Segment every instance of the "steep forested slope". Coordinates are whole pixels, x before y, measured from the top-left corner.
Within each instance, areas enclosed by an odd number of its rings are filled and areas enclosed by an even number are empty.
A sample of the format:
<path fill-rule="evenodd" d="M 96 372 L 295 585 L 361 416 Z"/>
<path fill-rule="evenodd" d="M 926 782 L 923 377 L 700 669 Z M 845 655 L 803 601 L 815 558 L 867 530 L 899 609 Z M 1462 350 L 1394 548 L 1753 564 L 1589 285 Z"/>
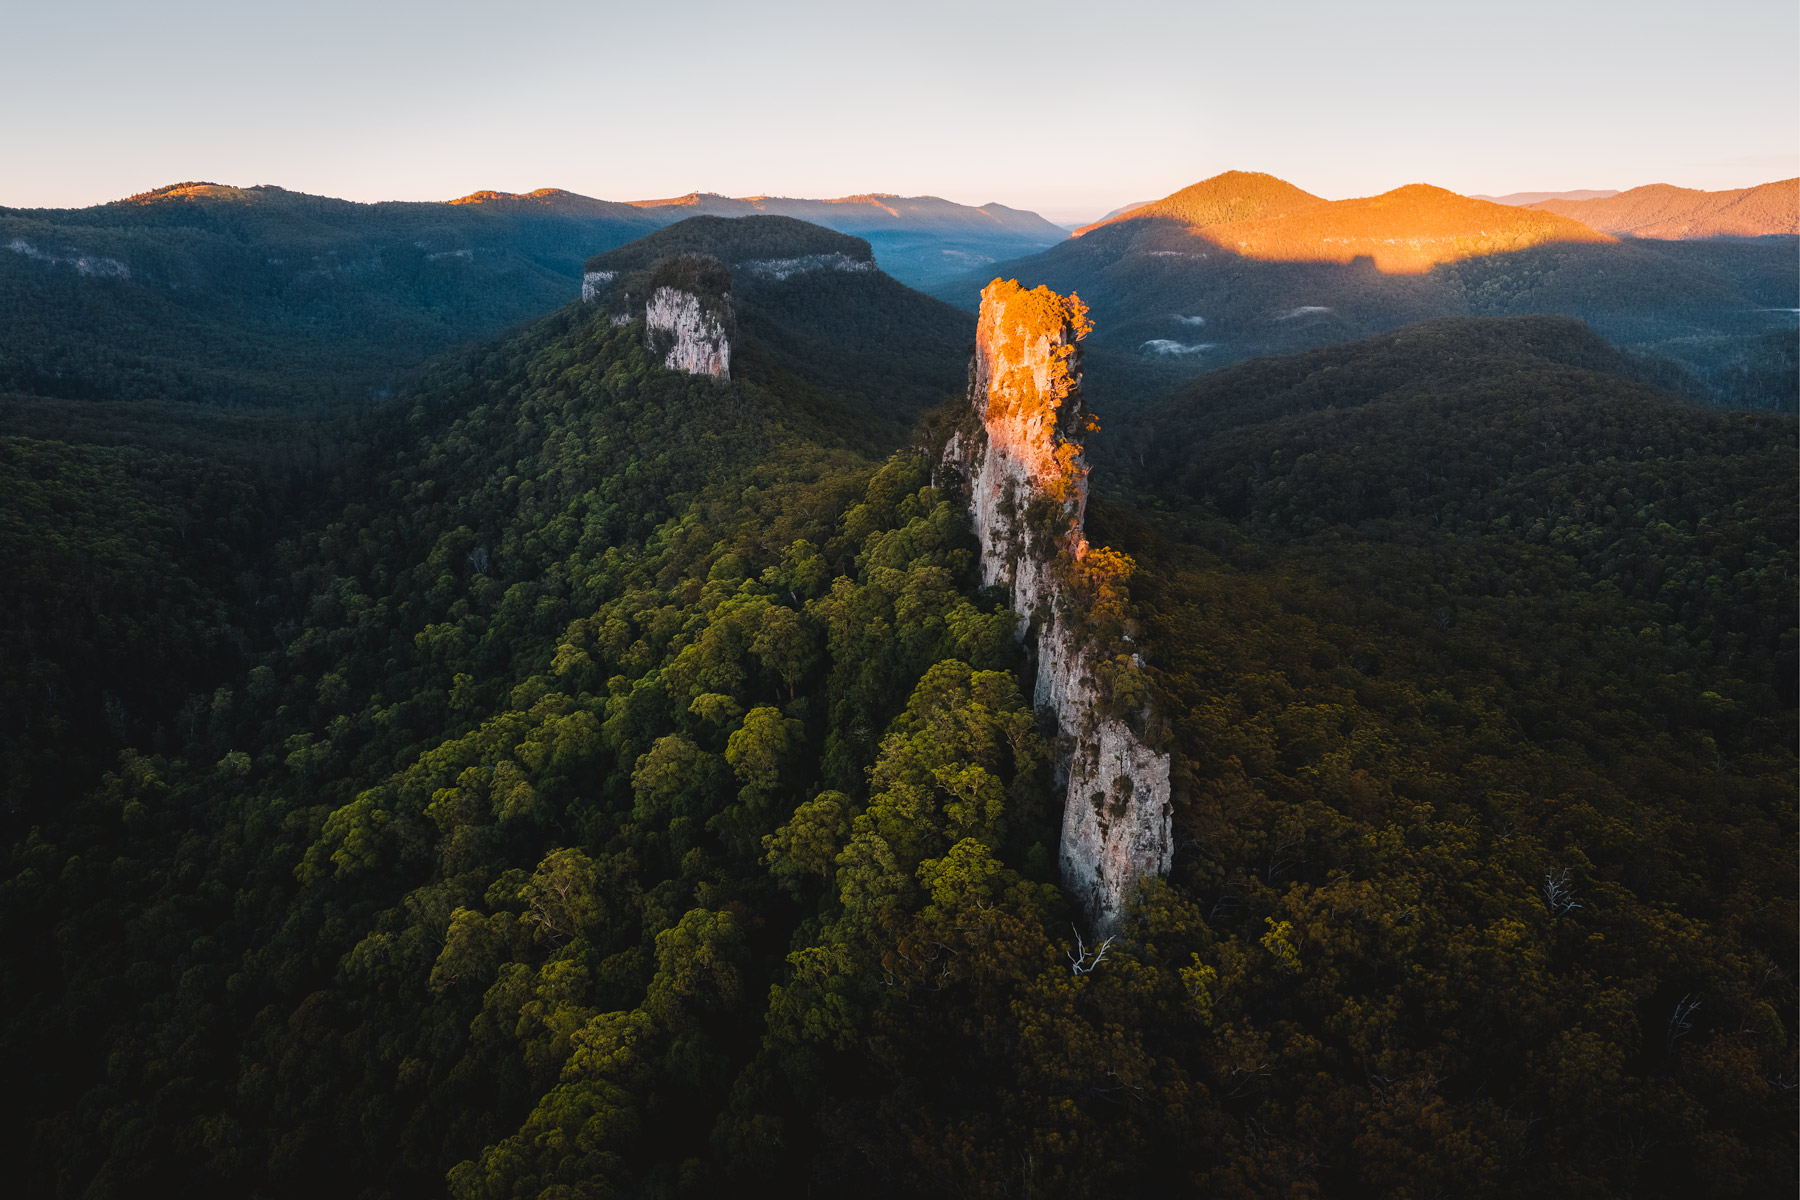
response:
<path fill-rule="evenodd" d="M 966 313 L 908 288 L 877 267 L 869 242 L 784 216 L 698 216 L 588 260 L 587 271 L 607 296 L 630 290 L 632 274 L 675 255 L 700 254 L 717 260 L 731 270 L 733 293 L 743 301 L 738 323 L 748 338 L 738 352 L 739 368 L 825 416 L 835 429 L 862 429 L 870 444 L 892 445 L 904 440 L 923 410 L 960 388 L 974 323 Z"/>

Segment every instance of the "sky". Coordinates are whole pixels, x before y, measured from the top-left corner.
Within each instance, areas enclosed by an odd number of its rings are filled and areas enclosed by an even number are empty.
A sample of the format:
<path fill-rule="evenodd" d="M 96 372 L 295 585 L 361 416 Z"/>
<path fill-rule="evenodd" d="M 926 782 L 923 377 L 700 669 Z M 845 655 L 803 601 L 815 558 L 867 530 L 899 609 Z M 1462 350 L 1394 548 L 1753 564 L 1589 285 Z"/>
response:
<path fill-rule="evenodd" d="M 1418 181 L 1476 194 L 1672 183 L 1713 190 L 1800 175 L 1800 7 L 1791 0 L 1505 0 L 1497 2 L 1115 0 L 1108 4 L 903 0 L 899 3 L 681 2 L 230 0 L 0 0 L 0 206 L 84 206 L 187 180 L 282 187 L 358 200 L 451 198 L 475 191 L 556 187 L 616 201 L 710 191 L 733 195 L 932 194 L 972 205 L 995 201 L 1075 223 L 1231 169 L 1267 171 L 1328 198 L 1368 195 Z"/>

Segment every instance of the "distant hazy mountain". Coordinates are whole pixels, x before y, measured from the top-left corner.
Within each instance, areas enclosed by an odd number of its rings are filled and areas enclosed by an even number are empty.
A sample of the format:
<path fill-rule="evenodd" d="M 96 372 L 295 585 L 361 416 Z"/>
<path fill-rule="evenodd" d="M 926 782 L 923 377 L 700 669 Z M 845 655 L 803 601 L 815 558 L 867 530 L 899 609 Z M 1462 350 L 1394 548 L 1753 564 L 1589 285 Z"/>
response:
<path fill-rule="evenodd" d="M 1095 312 L 1088 370 L 1102 402 L 1131 403 L 1182 378 L 1242 359 L 1327 346 L 1433 317 L 1559 314 L 1583 318 L 1614 344 L 1680 359 L 1690 372 L 1679 386 L 1721 402 L 1750 407 L 1793 404 L 1786 384 L 1793 315 L 1769 310 L 1797 306 L 1792 241 L 1621 242 L 1560 213 L 1485 202 L 1420 184 L 1362 200 L 1325 201 L 1270 175 L 1232 171 L 1108 220 L 1040 254 L 995 265 L 932 292 L 971 308 L 981 286 L 996 275 L 1079 293 Z"/>
<path fill-rule="evenodd" d="M 737 217 L 753 215 L 784 215 L 867 239 L 883 269 L 909 285 L 924 287 L 952 278 L 986 263 L 1044 249 L 1065 239 L 1068 231 L 1032 213 L 993 203 L 974 208 L 929 196 L 907 197 L 885 194 L 870 194 L 823 200 L 767 196 L 736 198 L 698 192 L 671 199 L 635 201 L 632 206 L 663 223 L 698 215 Z"/>
<path fill-rule="evenodd" d="M 1751 188 L 1709 192 L 1660 184 L 1641 187 L 1600 199 L 1546 199 L 1530 207 L 1574 218 L 1606 233 L 1643 238 L 1682 239 L 1800 234 L 1800 178 L 1768 183 Z"/>
<path fill-rule="evenodd" d="M 1517 192 L 1499 196 L 1476 194 L 1470 198 L 1510 205 L 1523 206 L 1554 199 L 1571 200 L 1585 200 L 1611 197 L 1619 194 L 1618 190 L 1599 190 L 1588 189 L 1556 192 L 1541 191 L 1535 192 Z"/>
<path fill-rule="evenodd" d="M 1128 204 L 1115 209 L 1104 215 L 1100 220 L 1102 222 L 1143 207 L 1152 201 L 1140 201 Z"/>

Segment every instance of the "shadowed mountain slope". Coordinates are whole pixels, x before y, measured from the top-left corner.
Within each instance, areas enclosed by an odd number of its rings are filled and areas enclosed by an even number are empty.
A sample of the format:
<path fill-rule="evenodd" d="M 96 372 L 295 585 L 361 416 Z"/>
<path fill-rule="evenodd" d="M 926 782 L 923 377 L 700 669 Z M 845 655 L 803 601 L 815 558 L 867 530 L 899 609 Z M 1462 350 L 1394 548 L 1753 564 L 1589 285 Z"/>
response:
<path fill-rule="evenodd" d="M 1533 208 L 1569 217 L 1611 234 L 1641 238 L 1690 239 L 1721 237 L 1753 237 L 1800 234 L 1800 177 L 1736 190 L 1703 191 L 1660 184 L 1641 187 L 1607 197 L 1590 199 L 1554 198 L 1531 204 Z"/>
<path fill-rule="evenodd" d="M 1146 416 L 1142 451 L 1174 462 L 1197 440 L 1236 426 L 1255 425 L 1320 410 L 1353 408 L 1385 397 L 1432 394 L 1497 379 L 1524 378 L 1538 371 L 1582 371 L 1628 381 L 1663 402 L 1672 397 L 1643 376 L 1643 364 L 1615 348 L 1578 321 L 1562 317 L 1534 316 L 1510 318 L 1446 318 L 1409 325 L 1379 336 L 1289 356 L 1258 359 L 1226 366 L 1183 385 Z"/>

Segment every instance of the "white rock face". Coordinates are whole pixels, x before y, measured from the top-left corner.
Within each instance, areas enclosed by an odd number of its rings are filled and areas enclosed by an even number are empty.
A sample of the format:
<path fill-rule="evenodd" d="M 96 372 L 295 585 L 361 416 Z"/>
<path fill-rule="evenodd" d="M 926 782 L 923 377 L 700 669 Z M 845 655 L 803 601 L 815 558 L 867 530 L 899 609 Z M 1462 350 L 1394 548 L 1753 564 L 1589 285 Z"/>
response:
<path fill-rule="evenodd" d="M 845 272 L 863 272 L 875 270 L 875 262 L 855 259 L 844 253 L 812 255 L 787 259 L 755 260 L 741 263 L 734 269 L 780 282 L 794 275 L 821 270 L 831 270 Z"/>
<path fill-rule="evenodd" d="M 14 238 L 7 243 L 6 249 L 31 259 L 52 264 L 63 264 L 71 266 L 82 276 L 130 279 L 130 269 L 124 263 L 112 258 L 83 254 L 72 249 L 69 257 L 42 252 L 24 239 Z"/>
<path fill-rule="evenodd" d="M 1060 858 L 1064 886 L 1083 903 L 1093 932 L 1103 937 L 1116 931 L 1133 885 L 1144 876 L 1166 874 L 1172 858 L 1170 759 L 1149 749 L 1122 720 L 1101 711 L 1101 697 L 1092 673 L 1092 653 L 1078 626 L 1079 601 L 1057 577 L 1069 575 L 1090 551 L 1082 532 L 1087 494 L 1087 469 L 1078 439 L 1087 419 L 1080 409 L 1074 344 L 1085 331 L 1085 309 L 1044 289 L 1031 292 L 998 280 L 983 292 L 970 400 L 984 420 L 976 445 L 964 446 L 959 436 L 945 450 L 968 480 L 984 584 L 1003 586 L 1037 631 L 1036 707 L 1054 714 L 1059 732 L 1058 776 L 1067 783 Z M 1036 502 L 1036 533 L 1025 518 Z"/>
<path fill-rule="evenodd" d="M 584 271 L 581 295 L 583 302 L 592 302 L 616 276 L 614 271 Z"/>
<path fill-rule="evenodd" d="M 674 342 L 664 358 L 664 367 L 693 374 L 706 374 L 721 378 L 729 378 L 730 346 L 722 323 L 703 308 L 699 296 L 670 287 L 657 287 L 649 301 L 646 311 L 647 330 L 652 336 L 659 332 L 673 333 Z"/>

